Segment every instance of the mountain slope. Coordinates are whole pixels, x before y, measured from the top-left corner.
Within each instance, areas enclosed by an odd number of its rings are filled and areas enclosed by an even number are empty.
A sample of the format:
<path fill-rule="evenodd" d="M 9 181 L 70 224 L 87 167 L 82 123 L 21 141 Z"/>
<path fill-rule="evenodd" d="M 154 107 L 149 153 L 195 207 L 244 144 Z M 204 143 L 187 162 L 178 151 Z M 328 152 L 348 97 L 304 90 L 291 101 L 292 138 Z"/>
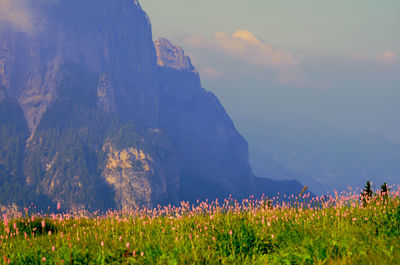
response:
<path fill-rule="evenodd" d="M 25 146 L 26 141 L 29 136 L 29 131 L 21 108 L 19 104 L 16 100 L 5 95 L 4 88 L 0 87 L 0 115 L 0 211 L 5 207 L 17 205 L 27 205 L 33 201 L 43 205 L 52 205 L 51 201 L 45 196 L 34 192 L 27 184 L 24 177 L 23 169 Z"/>

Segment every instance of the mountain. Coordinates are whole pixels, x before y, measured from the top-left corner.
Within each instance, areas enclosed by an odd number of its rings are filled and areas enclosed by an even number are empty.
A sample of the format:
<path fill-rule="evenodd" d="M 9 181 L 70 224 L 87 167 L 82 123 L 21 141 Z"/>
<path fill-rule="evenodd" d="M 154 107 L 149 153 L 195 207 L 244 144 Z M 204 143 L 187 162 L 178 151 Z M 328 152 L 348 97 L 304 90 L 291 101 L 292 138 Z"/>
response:
<path fill-rule="evenodd" d="M 231 194 L 237 198 L 264 193 L 273 194 L 282 190 L 296 194 L 302 187 L 297 181 L 279 182 L 261 180 L 253 176 L 249 163 L 247 142 L 236 130 L 233 123 L 215 95 L 202 88 L 198 73 L 182 49 L 163 38 L 153 43 L 150 21 L 138 2 L 129 0 L 89 1 L 76 0 L 62 1 L 43 0 L 39 1 L 28 0 L 25 12 L 29 12 L 27 27 L 15 26 L 13 21 L 2 21 L 0 25 L 0 118 L 1 134 L 0 181 L 3 194 L 0 204 L 25 206 L 32 202 L 44 208 L 60 202 L 65 209 L 86 209 L 91 210 L 115 208 L 122 209 L 148 207 L 187 200 L 223 198 Z"/>
<path fill-rule="evenodd" d="M 248 160 L 248 144 L 236 130 L 232 121 L 214 94 L 202 88 L 198 72 L 193 67 L 189 58 L 185 56 L 183 50 L 174 46 L 164 38 L 155 42 L 158 57 L 160 85 L 160 125 L 171 137 L 182 154 L 181 183 L 181 194 L 184 199 L 193 199 L 198 196 L 203 198 L 210 197 L 227 196 L 231 194 L 236 197 L 247 193 L 249 195 L 257 189 Z M 198 188 L 197 192 L 189 188 L 194 185 Z M 204 193 L 205 188 L 211 192 Z"/>
<path fill-rule="evenodd" d="M 108 112 L 116 112 L 125 119 L 134 119 L 147 126 L 156 126 L 158 110 L 153 107 L 157 105 L 157 86 L 154 77 L 156 73 L 156 55 L 152 40 L 150 20 L 137 2 L 125 0 L 93 1 L 82 1 L 76 0 L 60 1 L 44 0 L 38 1 L 30 0 L 25 2 L 31 6 L 29 11 L 43 18 L 31 18 L 32 29 L 28 32 L 22 32 L 5 22 L 1 22 L 0 35 L 1 42 L 0 53 L 2 74 L 1 81 L 8 95 L 18 99 L 25 114 L 30 131 L 34 132 L 40 123 L 42 116 L 57 97 L 57 90 L 62 80 L 63 67 L 66 63 L 78 65 L 101 76 L 96 82 L 103 84 L 99 86 L 97 104 Z M 117 110 L 114 103 L 118 102 Z"/>
<path fill-rule="evenodd" d="M 251 161 L 255 173 L 261 176 L 272 176 L 277 174 L 267 174 L 271 166 L 266 168 L 266 161 L 271 161 L 283 167 L 286 172 L 284 178 L 291 179 L 296 178 L 316 192 L 322 192 L 332 188 L 345 189 L 349 186 L 360 187 L 368 180 L 372 181 L 378 189 L 383 182 L 394 184 L 400 184 L 400 145 L 390 141 L 382 136 L 364 132 L 337 129 L 318 120 L 299 118 L 294 119 L 281 117 L 277 119 L 271 119 L 262 123 L 262 127 L 269 129 L 258 128 L 255 133 L 248 133 L 248 138 L 261 144 L 251 150 Z"/>
<path fill-rule="evenodd" d="M 256 176 L 263 178 L 268 178 L 272 179 L 276 181 L 291 180 L 296 180 L 300 182 L 303 186 L 307 186 L 314 194 L 322 195 L 327 193 L 327 191 L 332 191 L 333 187 L 322 183 L 315 179 L 302 172 L 295 170 L 283 165 L 277 161 L 270 157 L 269 152 L 263 149 L 267 147 L 251 147 L 250 150 L 250 161 L 252 166 L 253 172 Z"/>

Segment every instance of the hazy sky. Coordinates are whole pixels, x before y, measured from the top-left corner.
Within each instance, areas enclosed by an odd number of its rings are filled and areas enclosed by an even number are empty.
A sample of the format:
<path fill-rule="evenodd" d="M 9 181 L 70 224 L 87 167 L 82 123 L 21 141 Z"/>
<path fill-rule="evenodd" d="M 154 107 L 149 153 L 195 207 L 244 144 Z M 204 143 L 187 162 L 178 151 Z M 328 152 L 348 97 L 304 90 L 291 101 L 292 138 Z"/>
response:
<path fill-rule="evenodd" d="M 152 20 L 154 36 L 172 36 L 186 34 L 197 34 L 208 35 L 218 31 L 233 32 L 239 29 L 249 30 L 266 41 L 286 49 L 306 51 L 321 54 L 338 55 L 360 53 L 371 56 L 389 49 L 400 54 L 400 0 L 329 0 L 325 1 L 317 0 L 225 0 L 141 0 L 142 5 Z"/>
<path fill-rule="evenodd" d="M 279 0 L 274 1 L 262 0 L 239 1 L 235 0 L 141 0 L 142 6 L 151 18 L 154 38 L 167 37 L 184 48 L 201 74 L 203 86 L 212 91 L 218 96 L 241 132 L 246 136 L 246 132 L 260 128 L 263 119 L 275 118 L 278 116 L 309 117 L 321 120 L 341 129 L 355 129 L 383 134 L 393 140 L 400 142 L 400 0 L 334 0 L 330 1 L 312 0 Z"/>

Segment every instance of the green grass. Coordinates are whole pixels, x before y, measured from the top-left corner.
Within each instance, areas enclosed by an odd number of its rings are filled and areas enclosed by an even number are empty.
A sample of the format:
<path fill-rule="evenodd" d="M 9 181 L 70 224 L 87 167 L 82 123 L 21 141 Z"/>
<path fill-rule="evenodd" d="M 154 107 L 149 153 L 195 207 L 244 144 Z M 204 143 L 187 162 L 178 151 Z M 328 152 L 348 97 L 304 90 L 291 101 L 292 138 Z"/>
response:
<path fill-rule="evenodd" d="M 296 197 L 291 204 L 266 203 L 262 200 L 246 200 L 239 204 L 232 200 L 227 200 L 221 205 L 214 203 L 202 203 L 194 207 L 184 203 L 180 207 L 169 207 L 154 209 L 143 209 L 139 211 L 111 212 L 100 216 L 81 213 L 39 216 L 39 215 L 20 214 L 13 218 L 8 217 L 0 223 L 0 253 L 1 263 L 20 264 L 400 264 L 400 207 L 399 190 L 388 197 L 375 196 L 365 206 L 360 202 L 358 194 L 350 194 L 323 199 L 312 199 L 308 204 L 297 202 Z"/>

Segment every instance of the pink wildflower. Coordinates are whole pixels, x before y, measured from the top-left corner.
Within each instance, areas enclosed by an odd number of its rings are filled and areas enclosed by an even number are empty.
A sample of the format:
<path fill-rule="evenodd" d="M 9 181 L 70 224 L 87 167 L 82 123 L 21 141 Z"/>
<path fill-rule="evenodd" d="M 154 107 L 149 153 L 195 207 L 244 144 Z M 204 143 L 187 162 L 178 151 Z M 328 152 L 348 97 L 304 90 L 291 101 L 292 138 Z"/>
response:
<path fill-rule="evenodd" d="M 7 215 L 4 215 L 4 221 L 6 228 L 8 226 L 8 222 Z"/>

